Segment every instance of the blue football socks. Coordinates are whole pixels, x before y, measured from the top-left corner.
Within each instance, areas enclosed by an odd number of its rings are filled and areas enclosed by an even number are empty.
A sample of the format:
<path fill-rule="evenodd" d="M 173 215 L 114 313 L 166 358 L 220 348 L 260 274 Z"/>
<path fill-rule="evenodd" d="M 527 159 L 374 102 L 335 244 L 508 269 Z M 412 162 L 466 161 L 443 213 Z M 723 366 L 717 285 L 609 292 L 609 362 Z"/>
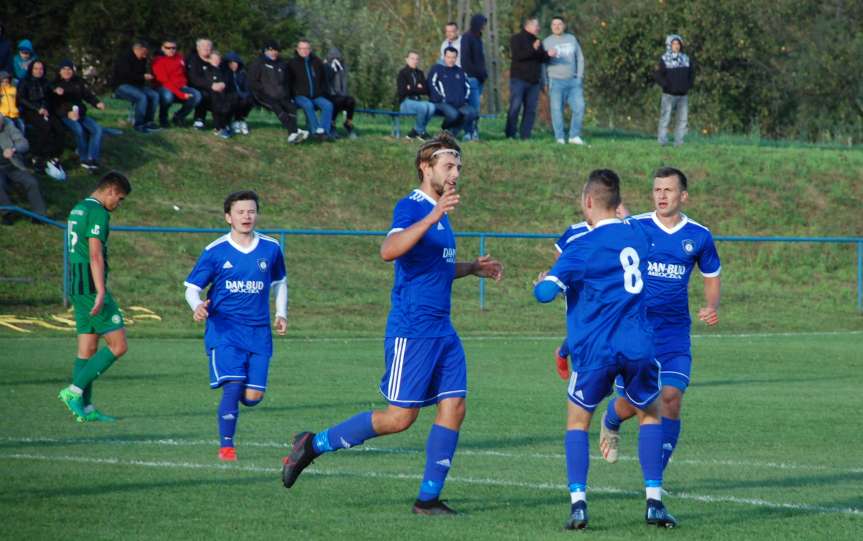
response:
<path fill-rule="evenodd" d="M 638 448 L 639 459 L 642 470 L 648 499 L 661 500 L 661 491 L 663 475 L 662 454 L 663 428 L 661 424 L 642 424 L 639 429 Z"/>
<path fill-rule="evenodd" d="M 681 419 L 671 419 L 666 417 L 662 417 L 663 442 L 662 447 L 662 466 L 664 470 L 668 463 L 676 446 L 681 429 Z"/>
<path fill-rule="evenodd" d="M 612 397 L 609 401 L 607 405 L 606 415 L 605 420 L 605 426 L 610 430 L 619 431 L 622 421 L 617 414 L 615 409 L 616 397 Z"/>
<path fill-rule="evenodd" d="M 442 491 L 458 442 L 459 432 L 433 423 L 430 431 L 426 446 L 426 463 L 422 482 L 420 488 L 418 497 L 419 501 L 428 501 L 437 499 Z"/>
<path fill-rule="evenodd" d="M 236 383 L 229 383 L 222 386 L 223 394 L 218 409 L 218 422 L 220 438 L 220 447 L 234 447 L 234 439 L 239 411 L 239 405 L 240 398 L 244 391 L 244 385 Z"/>
<path fill-rule="evenodd" d="M 586 501 L 586 490 L 589 467 L 589 445 L 588 432 L 581 430 L 567 430 L 564 440 L 566 459 L 569 489 L 571 496 L 571 502 L 573 506 L 580 501 Z"/>
<path fill-rule="evenodd" d="M 372 412 L 368 411 L 356 415 L 315 435 L 313 442 L 314 451 L 318 454 L 335 451 L 340 449 L 353 447 L 361 444 L 365 441 L 377 436 L 372 424 Z"/>

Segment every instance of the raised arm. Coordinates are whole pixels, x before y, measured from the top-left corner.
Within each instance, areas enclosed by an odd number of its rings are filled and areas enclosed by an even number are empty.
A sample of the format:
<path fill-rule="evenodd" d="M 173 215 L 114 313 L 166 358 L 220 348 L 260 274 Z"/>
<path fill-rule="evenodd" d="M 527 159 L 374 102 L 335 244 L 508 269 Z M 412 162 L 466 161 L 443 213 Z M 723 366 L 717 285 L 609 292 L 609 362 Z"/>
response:
<path fill-rule="evenodd" d="M 445 192 L 437 202 L 433 210 L 423 218 L 404 229 L 395 229 L 390 232 L 382 244 L 380 250 L 380 255 L 383 260 L 388 262 L 394 260 L 410 251 L 420 240 L 430 227 L 440 221 L 444 214 L 454 209 L 459 201 L 459 196 L 454 192 Z"/>

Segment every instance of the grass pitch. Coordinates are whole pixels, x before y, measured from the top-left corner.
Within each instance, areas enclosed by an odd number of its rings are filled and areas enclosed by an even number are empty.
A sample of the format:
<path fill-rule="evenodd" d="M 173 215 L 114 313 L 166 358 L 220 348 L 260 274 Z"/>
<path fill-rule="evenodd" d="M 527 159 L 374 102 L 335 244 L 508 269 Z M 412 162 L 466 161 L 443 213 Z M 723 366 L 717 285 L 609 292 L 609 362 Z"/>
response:
<path fill-rule="evenodd" d="M 135 339 L 133 332 L 129 354 L 97 383 L 94 397 L 100 408 L 121 418 L 116 424 L 76 424 L 55 397 L 68 378 L 75 352 L 73 338 L 0 338 L 4 393 L 0 397 L 0 502 L 9 538 L 30 539 L 85 536 L 89 539 L 164 538 L 451 539 L 538 539 L 564 537 L 562 527 L 569 508 L 563 452 L 565 384 L 556 378 L 550 357 L 556 338 L 464 338 L 469 365 L 468 415 L 444 497 L 464 515 L 453 519 L 430 519 L 409 513 L 423 469 L 424 443 L 433 413 L 427 410 L 407 433 L 369 441 L 364 447 L 321 457 L 289 492 L 280 486 L 279 465 L 293 431 L 319 430 L 358 411 L 383 405 L 376 388 L 383 364 L 381 339 L 277 340 L 267 398 L 256 410 L 242 409 L 237 439 L 240 461 L 229 466 L 218 463 L 215 412 L 220 393 L 210 391 L 200 339 Z M 591 538 L 762 539 L 857 539 L 863 522 L 861 434 L 855 427 L 863 382 L 862 335 L 858 333 L 708 336 L 694 338 L 694 383 L 686 397 L 681 442 L 666 475 L 667 505 L 682 522 L 678 530 L 664 533 L 644 526 L 641 476 L 636 457 L 637 431 L 633 421 L 623 427 L 622 462 L 610 466 L 596 456 L 599 418 L 594 421 L 589 497 Z"/>

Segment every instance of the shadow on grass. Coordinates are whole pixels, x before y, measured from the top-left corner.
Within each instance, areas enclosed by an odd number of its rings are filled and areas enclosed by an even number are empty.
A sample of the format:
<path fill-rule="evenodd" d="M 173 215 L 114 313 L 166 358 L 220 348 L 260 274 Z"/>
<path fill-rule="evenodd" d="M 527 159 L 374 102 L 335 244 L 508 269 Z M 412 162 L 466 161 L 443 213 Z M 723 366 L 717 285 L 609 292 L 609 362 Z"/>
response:
<path fill-rule="evenodd" d="M 67 385 L 71 382 L 69 377 L 60 377 L 56 378 L 50 378 L 26 380 L 14 380 L 0 381 L 0 386 L 35 385 Z M 122 375 L 112 375 L 106 376 L 104 382 L 109 383 L 112 381 L 131 381 L 144 380 L 148 381 L 166 378 L 176 378 L 177 374 L 157 374 Z"/>
<path fill-rule="evenodd" d="M 697 490 L 704 489 L 713 491 L 718 490 L 756 488 L 765 488 L 822 487 L 827 488 L 837 483 L 848 484 L 859 482 L 863 482 L 863 473 L 856 473 L 848 472 L 825 475 L 784 477 L 773 479 L 744 479 L 731 481 L 724 479 L 705 479 L 693 484 L 687 484 L 687 489 Z M 858 506 L 863 505 L 863 498 L 856 502 Z"/>
<path fill-rule="evenodd" d="M 816 381 L 843 381 L 848 378 L 841 376 L 825 377 L 789 378 L 750 379 L 742 380 L 723 380 L 703 381 L 696 383 L 692 383 L 689 387 L 703 387 L 726 386 L 744 385 L 765 384 L 805 383 Z"/>

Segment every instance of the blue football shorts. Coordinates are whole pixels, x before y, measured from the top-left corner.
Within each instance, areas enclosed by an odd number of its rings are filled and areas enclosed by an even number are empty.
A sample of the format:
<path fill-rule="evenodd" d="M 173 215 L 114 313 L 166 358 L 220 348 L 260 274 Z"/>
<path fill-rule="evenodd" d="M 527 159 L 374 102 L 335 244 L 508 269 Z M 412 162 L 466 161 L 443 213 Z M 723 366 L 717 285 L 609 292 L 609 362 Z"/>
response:
<path fill-rule="evenodd" d="M 569 400 L 588 411 L 593 412 L 606 396 L 612 393 L 615 383 L 615 377 L 621 382 L 620 394 L 636 407 L 641 409 L 648 405 L 659 396 L 661 390 L 659 373 L 660 369 L 659 362 L 654 359 L 638 361 L 620 361 L 616 364 L 580 371 L 573 371 L 570 377 L 568 393 Z"/>
<path fill-rule="evenodd" d="M 262 392 L 266 390 L 270 357 L 231 346 L 218 346 L 209 350 L 210 387 L 215 389 L 230 381 L 238 381 L 245 382 L 245 386 Z"/>
<path fill-rule="evenodd" d="M 460 339 L 456 333 L 449 336 L 434 338 L 414 338 L 386 337 L 385 342 L 385 371 L 380 384 L 380 391 L 389 403 L 400 407 L 413 408 L 429 406 L 447 398 L 465 397 L 467 393 L 466 358 Z"/>
<path fill-rule="evenodd" d="M 673 353 L 662 355 L 657 357 L 661 367 L 660 374 L 661 385 L 674 387 L 685 393 L 690 383 L 690 379 L 692 364 L 692 358 L 690 353 Z M 620 378 L 617 378 L 615 382 L 615 389 L 619 395 L 623 396 L 623 384 Z"/>

